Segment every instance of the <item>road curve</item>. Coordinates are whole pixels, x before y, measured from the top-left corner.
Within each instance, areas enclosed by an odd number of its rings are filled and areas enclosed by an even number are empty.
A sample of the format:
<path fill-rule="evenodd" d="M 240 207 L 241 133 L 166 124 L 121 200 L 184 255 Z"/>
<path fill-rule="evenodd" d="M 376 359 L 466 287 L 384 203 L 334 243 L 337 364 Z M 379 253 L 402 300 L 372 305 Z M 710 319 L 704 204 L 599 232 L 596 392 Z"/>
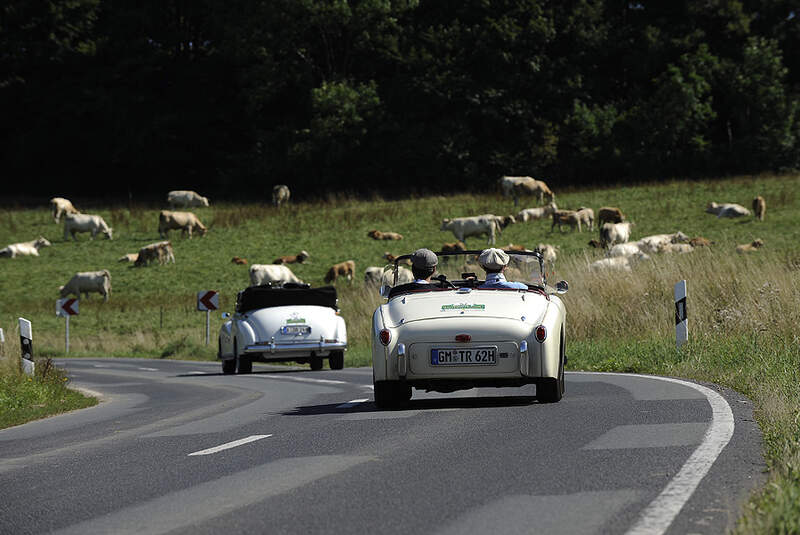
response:
<path fill-rule="evenodd" d="M 371 368 L 313 372 L 294 368 L 256 366 L 251 376 L 222 376 L 217 363 L 123 359 L 58 359 L 76 385 L 99 393 L 104 400 L 96 407 L 0 431 L 0 533 L 403 533 L 474 534 L 482 533 L 721 533 L 734 524 L 750 491 L 764 481 L 761 438 L 748 401 L 734 391 L 667 378 L 618 374 L 566 373 L 567 391 L 560 404 L 538 404 L 533 386 L 517 389 L 477 389 L 446 394 L 415 392 L 411 404 L 403 410 L 381 411 L 372 404 Z"/>

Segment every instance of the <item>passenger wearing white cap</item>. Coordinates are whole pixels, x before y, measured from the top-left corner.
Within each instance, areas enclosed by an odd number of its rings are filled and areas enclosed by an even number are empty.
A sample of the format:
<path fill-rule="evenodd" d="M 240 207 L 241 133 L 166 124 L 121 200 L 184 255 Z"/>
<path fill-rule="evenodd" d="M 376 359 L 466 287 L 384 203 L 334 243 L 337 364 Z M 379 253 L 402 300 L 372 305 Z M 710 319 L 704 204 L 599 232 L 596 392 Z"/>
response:
<path fill-rule="evenodd" d="M 509 255 L 502 250 L 495 248 L 490 248 L 483 251 L 479 256 L 478 261 L 481 266 L 486 272 L 486 282 L 477 288 L 480 289 L 502 288 L 521 289 L 528 289 L 527 284 L 520 282 L 513 282 L 507 281 L 503 273 L 509 261 Z"/>

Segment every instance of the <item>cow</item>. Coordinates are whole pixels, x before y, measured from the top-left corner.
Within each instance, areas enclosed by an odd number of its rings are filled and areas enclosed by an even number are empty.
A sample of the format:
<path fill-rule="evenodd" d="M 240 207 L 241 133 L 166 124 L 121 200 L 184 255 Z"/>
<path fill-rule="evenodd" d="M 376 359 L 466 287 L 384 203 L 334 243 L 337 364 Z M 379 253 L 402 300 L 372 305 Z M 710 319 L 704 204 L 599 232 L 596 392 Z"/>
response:
<path fill-rule="evenodd" d="M 763 240 L 757 239 L 752 242 L 747 244 L 737 245 L 736 248 L 737 253 L 747 253 L 756 251 L 764 245 Z"/>
<path fill-rule="evenodd" d="M 581 222 L 582 218 L 576 211 L 568 210 L 558 210 L 552 213 L 552 219 L 551 232 L 553 231 L 555 226 L 558 225 L 560 232 L 562 229 L 562 224 L 567 224 L 573 228 L 577 227 L 578 231 L 581 232 Z"/>
<path fill-rule="evenodd" d="M 141 248 L 134 263 L 135 267 L 139 267 L 149 265 L 153 260 L 157 260 L 160 265 L 170 262 L 175 263 L 174 252 L 170 241 L 162 241 L 147 245 Z"/>
<path fill-rule="evenodd" d="M 461 252 L 466 251 L 466 247 L 464 243 L 460 241 L 444 243 L 441 248 L 441 252 Z"/>
<path fill-rule="evenodd" d="M 753 211 L 756 218 L 760 221 L 764 221 L 766 209 L 766 204 L 765 200 L 762 196 L 758 196 L 753 199 L 752 204 Z"/>
<path fill-rule="evenodd" d="M 101 231 L 108 239 L 112 239 L 113 229 L 108 226 L 101 216 L 97 215 L 81 214 L 65 214 L 64 219 L 64 240 L 68 240 L 71 234 L 73 240 L 77 241 L 75 234 L 78 232 L 90 232 L 90 239 L 92 239 Z"/>
<path fill-rule="evenodd" d="M 741 217 L 750 215 L 750 211 L 741 205 L 734 203 L 724 203 L 720 204 L 715 202 L 709 202 L 705 211 L 708 213 L 716 214 L 718 218 L 724 217 L 729 218 Z"/>
<path fill-rule="evenodd" d="M 442 231 L 448 230 L 452 231 L 457 240 L 462 242 L 466 237 L 473 236 L 480 236 L 484 235 L 488 236 L 488 244 L 494 244 L 496 240 L 496 234 L 501 233 L 501 228 L 495 219 L 477 216 L 465 217 L 451 219 L 447 218 L 443 219 L 440 229 Z"/>
<path fill-rule="evenodd" d="M 542 219 L 549 216 L 557 210 L 558 210 L 557 205 L 553 202 L 552 202 L 544 206 L 524 209 L 517 214 L 516 220 L 523 222 L 534 220 Z"/>
<path fill-rule="evenodd" d="M 598 226 L 602 226 L 605 222 L 614 223 L 620 223 L 624 221 L 625 217 L 619 208 L 615 207 L 602 207 L 598 210 L 597 217 L 597 222 Z"/>
<path fill-rule="evenodd" d="M 54 221 L 57 225 L 60 221 L 60 217 L 64 214 L 76 214 L 80 213 L 73 205 L 70 200 L 60 197 L 55 197 L 50 200 L 51 210 Z"/>
<path fill-rule="evenodd" d="M 234 256 L 231 261 L 233 263 L 239 265 L 246 265 L 248 264 L 247 259 L 236 256 Z"/>
<path fill-rule="evenodd" d="M 324 282 L 329 284 L 336 281 L 337 278 L 341 277 L 345 277 L 348 281 L 352 281 L 355 271 L 355 263 L 352 259 L 347 261 L 341 262 L 331 266 L 324 278 Z"/>
<path fill-rule="evenodd" d="M 387 285 L 392 286 L 394 279 L 393 270 L 384 271 L 384 268 L 372 266 L 365 269 L 365 284 L 374 286 Z M 411 282 L 414 280 L 411 270 L 402 266 L 398 266 L 398 276 L 397 285 Z"/>
<path fill-rule="evenodd" d="M 90 292 L 102 293 L 105 302 L 107 302 L 111 293 L 111 279 L 110 272 L 105 269 L 100 271 L 88 272 L 78 272 L 63 286 L 59 287 L 60 297 L 63 298 L 72 294 L 79 298 L 82 292 L 88 300 Z"/>
<path fill-rule="evenodd" d="M 302 251 L 296 255 L 281 256 L 277 258 L 273 261 L 273 264 L 278 264 L 303 263 L 310 257 L 309 253 L 304 250 L 300 250 Z"/>
<path fill-rule="evenodd" d="M 186 190 L 174 190 L 167 193 L 167 201 L 171 208 L 180 207 L 209 207 L 209 202 L 208 198 L 200 195 L 194 191 Z"/>
<path fill-rule="evenodd" d="M 118 260 L 118 262 L 133 263 L 137 261 L 138 257 L 138 253 L 128 253 L 121 256 Z"/>
<path fill-rule="evenodd" d="M 400 240 L 404 238 L 401 234 L 394 232 L 384 232 L 372 229 L 366 234 L 371 238 L 377 240 Z"/>
<path fill-rule="evenodd" d="M 290 191 L 287 185 L 280 184 L 273 187 L 272 194 L 272 202 L 275 207 L 280 207 L 280 205 L 289 201 L 290 197 Z"/>
<path fill-rule="evenodd" d="M 594 230 L 595 215 L 593 209 L 585 207 L 581 207 L 577 209 L 577 214 L 581 223 L 587 226 L 591 232 Z"/>
<path fill-rule="evenodd" d="M 631 232 L 632 223 L 628 222 L 624 222 L 620 223 L 604 223 L 600 230 L 600 243 L 603 248 L 609 247 L 617 243 L 625 243 L 629 241 Z"/>
<path fill-rule="evenodd" d="M 646 253 L 653 253 L 660 252 L 669 244 L 685 243 L 689 241 L 689 237 L 680 231 L 670 234 L 665 234 L 653 235 L 642 238 L 637 242 L 640 249 Z"/>
<path fill-rule="evenodd" d="M 11 244 L 0 250 L 0 257 L 13 258 L 20 256 L 39 256 L 39 248 L 50 246 L 52 244 L 45 238 L 40 236 L 40 237 L 33 241 Z"/>
<path fill-rule="evenodd" d="M 206 234 L 207 228 L 204 226 L 193 212 L 183 212 L 162 210 L 159 214 L 159 225 L 158 229 L 159 235 L 163 238 L 167 238 L 169 230 L 178 229 L 182 230 L 182 235 L 186 235 L 187 231 L 190 239 L 192 238 L 193 231 L 198 231 L 202 237 Z"/>
<path fill-rule="evenodd" d="M 251 286 L 257 286 L 269 283 L 283 284 L 286 283 L 303 283 L 300 279 L 294 275 L 290 269 L 286 265 L 263 264 L 254 264 L 250 266 L 249 273 Z"/>
<path fill-rule="evenodd" d="M 554 202 L 554 194 L 544 181 L 536 180 L 531 178 L 529 181 L 523 181 L 519 182 L 513 186 L 512 193 L 514 197 L 514 203 L 517 207 L 519 197 L 524 196 L 537 196 L 539 204 L 543 204 L 545 199 L 549 202 Z"/>

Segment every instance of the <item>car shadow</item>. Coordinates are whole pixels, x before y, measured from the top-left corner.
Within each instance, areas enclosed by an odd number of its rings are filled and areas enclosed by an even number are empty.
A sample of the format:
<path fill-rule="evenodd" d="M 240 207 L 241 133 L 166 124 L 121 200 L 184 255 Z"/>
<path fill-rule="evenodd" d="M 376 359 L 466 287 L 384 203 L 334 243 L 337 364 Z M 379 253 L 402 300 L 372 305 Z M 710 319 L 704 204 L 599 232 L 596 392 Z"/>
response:
<path fill-rule="evenodd" d="M 280 414 L 290 416 L 300 416 L 330 414 L 346 414 L 392 412 L 415 411 L 427 411 L 432 412 L 438 410 L 488 408 L 499 407 L 527 406 L 537 402 L 536 396 L 495 396 L 491 397 L 471 397 L 439 398 L 412 400 L 401 406 L 386 409 L 377 407 L 373 400 L 363 402 L 351 405 L 347 403 L 312 405 L 298 407 Z"/>
<path fill-rule="evenodd" d="M 245 377 L 255 375 L 277 375 L 291 373 L 295 374 L 302 373 L 317 373 L 317 371 L 308 369 L 293 369 L 281 370 L 277 369 L 273 370 L 255 370 L 249 374 L 225 374 L 221 372 L 195 373 L 176 374 L 172 377 L 182 378 L 191 377 L 212 377 L 217 376 L 240 377 Z M 319 370 L 322 371 L 332 371 L 330 370 Z"/>

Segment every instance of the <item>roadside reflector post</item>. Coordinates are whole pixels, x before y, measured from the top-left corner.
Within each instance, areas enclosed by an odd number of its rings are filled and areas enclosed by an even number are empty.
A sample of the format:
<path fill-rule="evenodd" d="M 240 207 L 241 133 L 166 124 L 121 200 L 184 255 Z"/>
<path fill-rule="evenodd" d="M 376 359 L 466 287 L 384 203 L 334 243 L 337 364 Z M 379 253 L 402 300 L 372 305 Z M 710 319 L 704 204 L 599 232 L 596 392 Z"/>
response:
<path fill-rule="evenodd" d="M 65 317 L 65 353 L 69 353 L 70 316 L 79 314 L 79 300 L 75 298 L 66 298 L 56 300 L 56 315 Z"/>
<path fill-rule="evenodd" d="M 210 331 L 210 311 L 219 309 L 219 296 L 217 291 L 211 290 L 207 290 L 205 291 L 201 291 L 197 293 L 197 311 L 206 311 L 205 341 L 205 345 L 209 345 Z"/>
<path fill-rule="evenodd" d="M 18 318 L 19 323 L 20 335 L 21 359 L 21 364 L 23 372 L 32 376 L 35 371 L 35 366 L 33 360 L 32 333 L 32 323 L 28 320 L 22 317 Z"/>
<path fill-rule="evenodd" d="M 2 328 L 0 328 L 0 357 L 4 357 L 4 346 L 5 342 L 4 333 Z"/>
<path fill-rule="evenodd" d="M 686 280 L 682 280 L 674 286 L 675 312 L 676 336 L 676 347 L 679 349 L 688 342 L 688 329 L 687 308 L 686 304 L 687 298 L 687 291 Z"/>

